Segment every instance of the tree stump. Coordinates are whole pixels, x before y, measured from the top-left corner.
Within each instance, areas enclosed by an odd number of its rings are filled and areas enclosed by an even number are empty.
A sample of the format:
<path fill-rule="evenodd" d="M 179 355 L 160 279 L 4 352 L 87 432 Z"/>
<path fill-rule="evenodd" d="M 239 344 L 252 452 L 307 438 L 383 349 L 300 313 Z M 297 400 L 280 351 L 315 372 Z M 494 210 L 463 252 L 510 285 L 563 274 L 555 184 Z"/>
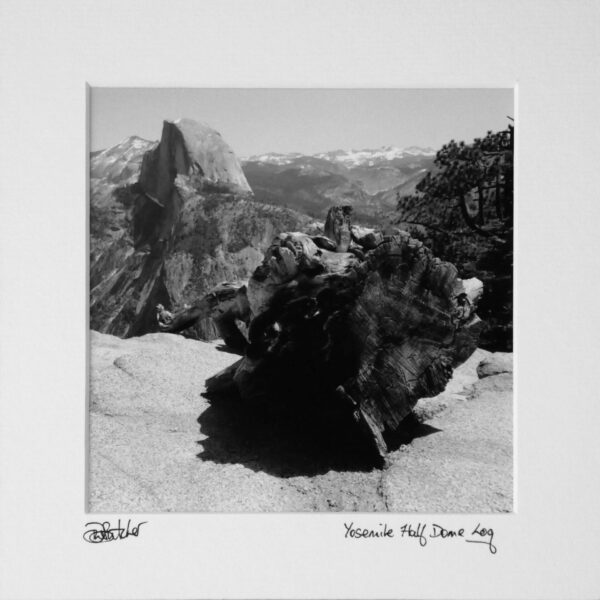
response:
<path fill-rule="evenodd" d="M 342 229 L 341 235 L 334 227 L 327 230 L 335 236 L 330 245 L 300 233 L 281 234 L 269 249 L 248 283 L 246 295 L 251 318 L 245 355 L 239 362 L 206 381 L 208 394 L 236 390 L 245 401 L 260 400 L 288 404 L 298 410 L 343 410 L 351 414 L 382 457 L 388 451 L 388 438 L 411 411 L 419 398 L 433 396 L 443 391 L 455 367 L 475 350 L 482 323 L 474 312 L 481 285 L 464 286 L 454 265 L 435 258 L 427 248 L 404 232 L 389 236 L 367 231 L 354 239 L 365 239 L 363 258 L 354 253 L 340 250 L 350 246 L 349 212 L 340 211 L 335 207 L 327 218 Z"/>
<path fill-rule="evenodd" d="M 345 252 L 349 249 L 351 241 L 351 218 L 352 208 L 349 206 L 335 206 L 329 209 L 326 219 L 324 229 L 324 235 L 335 243 L 338 252 Z"/>

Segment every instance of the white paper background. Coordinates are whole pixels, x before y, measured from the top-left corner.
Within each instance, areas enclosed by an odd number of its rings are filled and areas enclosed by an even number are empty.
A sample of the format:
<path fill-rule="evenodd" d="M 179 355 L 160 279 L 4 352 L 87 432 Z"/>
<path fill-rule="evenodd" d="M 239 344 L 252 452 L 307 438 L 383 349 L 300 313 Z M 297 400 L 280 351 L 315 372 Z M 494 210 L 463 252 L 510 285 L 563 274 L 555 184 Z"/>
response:
<path fill-rule="evenodd" d="M 0 597 L 5 598 L 196 598 L 200 597 L 497 598 L 591 598 L 600 596 L 600 519 L 596 511 L 600 489 L 598 309 L 593 299 L 599 267 L 597 233 L 600 220 L 598 189 L 600 103 L 598 93 L 600 2 L 495 2 L 229 2 L 40 2 L 0 2 L 0 332 L 0 493 Z M 370 87 L 518 86 L 517 322 L 517 514 L 483 517 L 495 529 L 498 552 L 494 557 L 475 544 L 431 544 L 424 550 L 402 540 L 349 542 L 343 539 L 343 516 L 334 514 L 274 515 L 151 515 L 141 537 L 99 546 L 83 543 L 85 490 L 86 290 L 86 84 L 107 86 Z M 358 518 L 364 524 L 432 521 L 432 516 L 368 515 Z M 443 524 L 469 527 L 477 517 L 438 517 Z"/>

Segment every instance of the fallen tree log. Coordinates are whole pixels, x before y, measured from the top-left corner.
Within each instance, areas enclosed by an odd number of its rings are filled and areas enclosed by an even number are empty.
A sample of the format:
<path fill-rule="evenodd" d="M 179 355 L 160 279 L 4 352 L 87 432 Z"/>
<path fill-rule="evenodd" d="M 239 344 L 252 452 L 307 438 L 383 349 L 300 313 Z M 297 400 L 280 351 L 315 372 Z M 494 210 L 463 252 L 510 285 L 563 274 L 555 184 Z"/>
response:
<path fill-rule="evenodd" d="M 195 303 L 190 307 L 175 311 L 167 323 L 158 319 L 158 327 L 161 332 L 178 333 L 183 331 L 194 325 L 199 319 L 212 318 L 221 337 L 226 345 L 236 352 L 243 353 L 247 346 L 247 340 L 238 326 L 237 321 L 248 324 L 251 316 L 245 285 L 238 283 L 226 283 L 217 285 L 199 301 Z"/>
<path fill-rule="evenodd" d="M 246 294 L 251 317 L 244 357 L 234 365 L 206 381 L 207 392 L 212 395 L 236 390 L 243 399 L 284 403 L 305 410 L 342 410 L 350 413 L 374 444 L 381 457 L 387 452 L 389 439 L 420 398 L 437 395 L 444 389 L 452 374 L 452 370 L 475 350 L 482 323 L 474 312 L 481 289 L 480 281 L 472 280 L 466 287 L 458 277 L 454 265 L 439 260 L 419 241 L 402 232 L 387 236 L 372 232 L 351 236 L 348 210 L 341 211 L 336 209 L 328 220 L 327 237 L 332 243 L 299 233 L 280 234 L 269 249 L 248 283 Z M 365 241 L 362 252 L 348 252 L 353 239 Z"/>

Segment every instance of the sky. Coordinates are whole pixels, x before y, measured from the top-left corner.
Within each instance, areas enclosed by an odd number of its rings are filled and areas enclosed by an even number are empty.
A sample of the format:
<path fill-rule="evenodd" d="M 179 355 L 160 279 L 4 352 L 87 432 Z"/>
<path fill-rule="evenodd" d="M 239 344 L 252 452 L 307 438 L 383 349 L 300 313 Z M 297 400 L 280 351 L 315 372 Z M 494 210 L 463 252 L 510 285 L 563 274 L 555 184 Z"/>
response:
<path fill-rule="evenodd" d="M 514 117 L 513 90 L 508 88 L 464 89 L 246 89 L 224 88 L 96 88 L 90 90 L 90 149 L 95 150 L 107 148 L 132 135 L 151 140 L 159 140 L 163 121 L 185 117 L 205 122 L 219 132 L 239 157 L 244 157 L 269 152 L 298 152 L 309 154 L 338 149 L 350 150 L 391 146 L 405 147 L 413 145 L 437 149 L 452 138 L 469 142 L 491 130 L 504 129 L 508 122 L 507 116 Z"/>

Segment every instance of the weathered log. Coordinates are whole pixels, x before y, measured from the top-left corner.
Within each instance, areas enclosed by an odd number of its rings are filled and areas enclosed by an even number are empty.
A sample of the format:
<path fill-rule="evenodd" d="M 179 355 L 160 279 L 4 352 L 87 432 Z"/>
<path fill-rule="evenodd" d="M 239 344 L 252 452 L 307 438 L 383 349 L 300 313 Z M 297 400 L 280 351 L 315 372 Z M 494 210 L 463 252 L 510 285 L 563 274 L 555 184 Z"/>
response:
<path fill-rule="evenodd" d="M 226 345 L 236 352 L 243 353 L 247 346 L 247 341 L 237 325 L 237 320 L 249 324 L 251 315 L 246 292 L 246 285 L 239 283 L 223 283 L 216 286 L 199 301 L 190 307 L 175 312 L 168 323 L 159 323 L 159 329 L 164 332 L 178 333 L 194 325 L 199 319 L 212 318 L 221 337 Z"/>
<path fill-rule="evenodd" d="M 245 400 L 264 399 L 282 403 L 296 403 L 306 410 L 340 409 L 352 412 L 356 421 L 373 442 L 380 456 L 385 453 L 389 437 L 411 411 L 419 398 L 435 395 L 443 391 L 455 367 L 475 350 L 482 323 L 474 312 L 481 285 L 463 285 L 453 264 L 440 261 L 421 243 L 404 232 L 385 237 L 375 232 L 368 232 L 364 260 L 349 252 L 339 252 L 345 244 L 344 235 L 339 235 L 334 253 L 306 235 L 298 233 L 281 234 L 267 251 L 264 259 L 248 283 L 247 298 L 252 317 L 248 334 L 249 342 L 245 357 L 235 365 L 207 381 L 207 392 L 214 393 L 234 387 Z M 332 220 L 337 223 L 348 214 L 335 208 Z M 342 229 L 349 225 L 349 220 L 341 220 Z M 381 239 L 373 247 L 373 236 Z"/>

